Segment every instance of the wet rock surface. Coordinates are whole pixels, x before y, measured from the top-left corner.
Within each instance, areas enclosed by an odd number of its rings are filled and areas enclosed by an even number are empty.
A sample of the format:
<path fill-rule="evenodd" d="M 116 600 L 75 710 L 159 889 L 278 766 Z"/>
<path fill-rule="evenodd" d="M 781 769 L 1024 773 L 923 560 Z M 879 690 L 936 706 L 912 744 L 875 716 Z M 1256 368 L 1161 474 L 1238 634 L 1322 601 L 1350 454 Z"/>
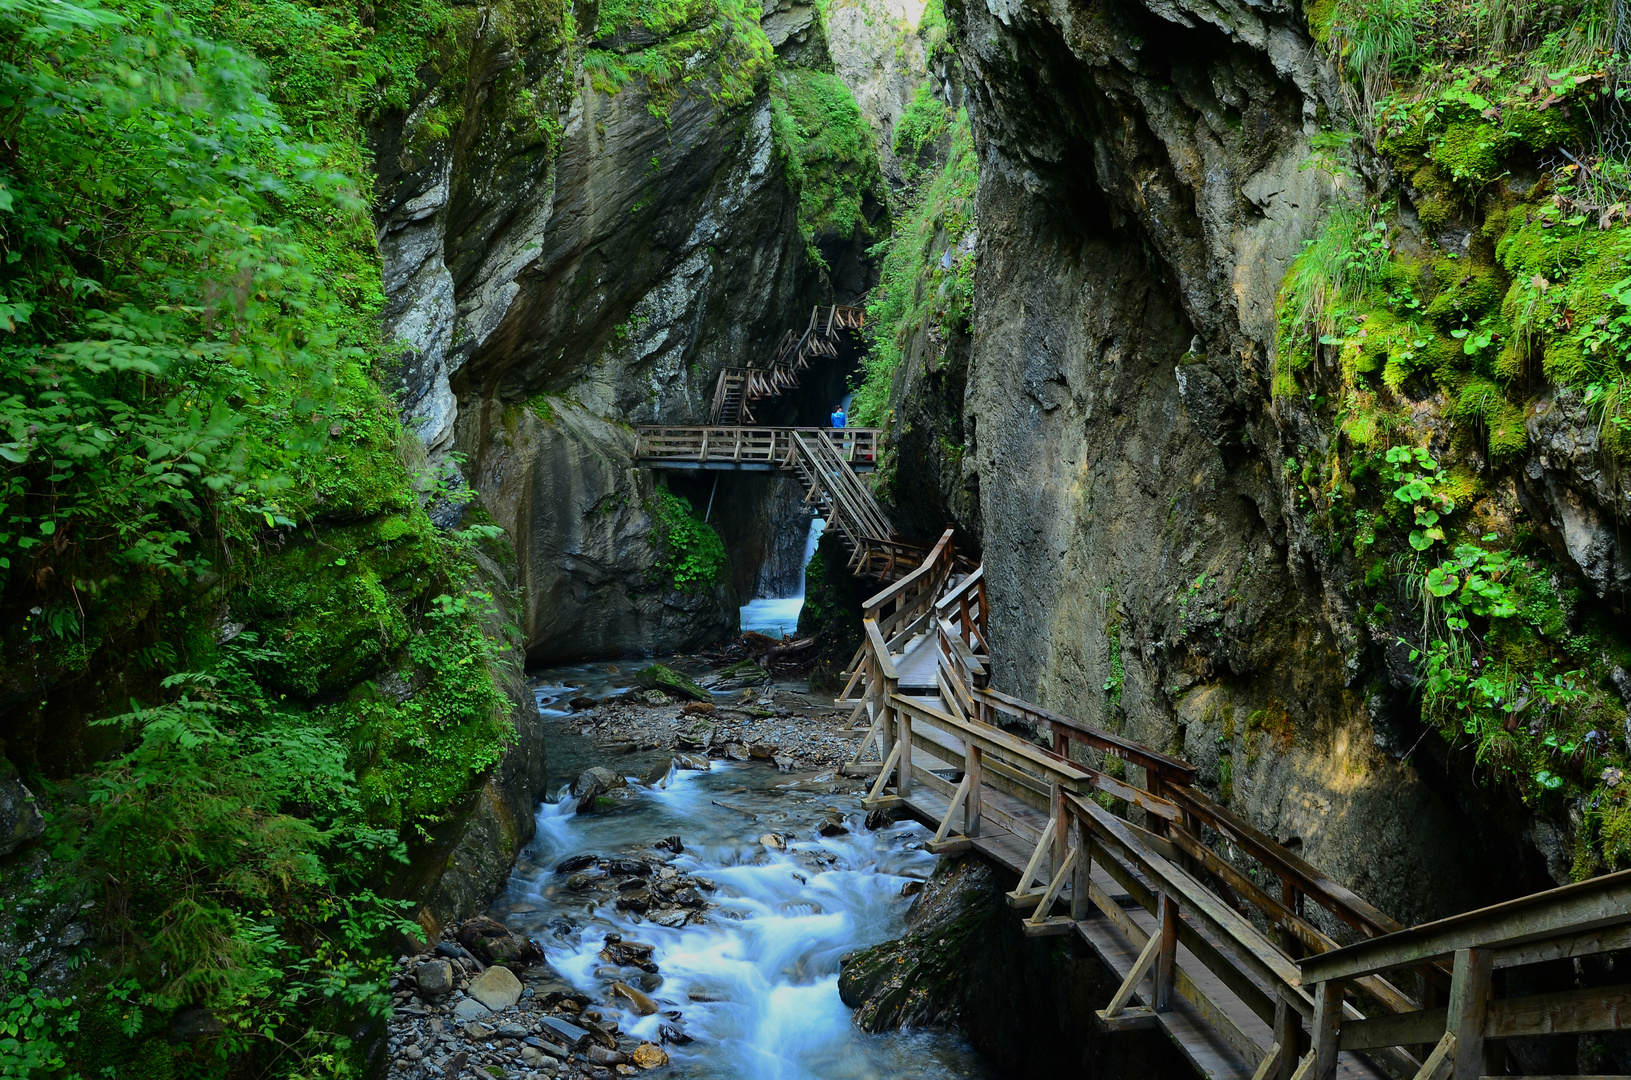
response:
<path fill-rule="evenodd" d="M 1195 1074 L 1173 1045 L 1157 1032 L 1123 1033 L 1104 1038 L 1092 1012 L 1106 1006 L 1119 981 L 1075 938 L 1026 938 L 1004 895 L 1016 882 L 975 856 L 943 857 L 929 880 L 918 891 L 901 937 L 844 957 L 838 990 L 862 1029 L 872 1032 L 953 1026 L 965 1033 L 976 1048 L 998 1062 L 1001 1076 L 1082 1076 L 1188 1079 Z"/>
<path fill-rule="evenodd" d="M 460 945 L 459 938 L 491 938 L 495 926 L 516 937 L 494 919 L 479 917 L 448 931 L 445 940 L 418 956 L 399 958 L 391 983 L 395 1010 L 389 1024 L 387 1076 L 394 1080 L 465 1077 L 524 1080 L 603 1080 L 610 1065 L 618 1076 L 669 1065 L 668 1055 L 660 1046 L 621 1034 L 618 1021 L 597 1010 L 588 996 L 577 992 L 543 961 L 538 943 L 525 940 L 521 950 L 538 958 L 530 963 L 485 968 Z"/>
<path fill-rule="evenodd" d="M 849 711 L 833 707 L 828 699 L 779 688 L 755 689 L 734 700 L 716 698 L 707 703 L 653 705 L 642 695 L 633 694 L 610 699 L 577 713 L 568 722 L 569 729 L 592 739 L 611 750 L 627 754 L 670 752 L 676 768 L 705 769 L 709 756 L 736 761 L 761 761 L 783 772 L 807 770 L 835 770 L 852 756 L 860 733 L 848 730 Z"/>

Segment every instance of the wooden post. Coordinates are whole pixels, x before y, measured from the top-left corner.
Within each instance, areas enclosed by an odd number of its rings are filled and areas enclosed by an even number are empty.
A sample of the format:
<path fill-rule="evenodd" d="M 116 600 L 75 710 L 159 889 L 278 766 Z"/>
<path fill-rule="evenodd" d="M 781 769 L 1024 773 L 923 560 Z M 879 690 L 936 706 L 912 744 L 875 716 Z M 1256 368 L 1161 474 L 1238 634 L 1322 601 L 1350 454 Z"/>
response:
<path fill-rule="evenodd" d="M 1276 1068 L 1265 1080 L 1290 1080 L 1291 1074 L 1302 1054 L 1301 1014 L 1286 1000 L 1283 994 L 1276 994 L 1272 1041 L 1284 1048 Z"/>
<path fill-rule="evenodd" d="M 1092 910 L 1089 895 L 1091 875 L 1091 833 L 1085 826 L 1080 815 L 1072 811 L 1070 815 L 1070 845 L 1077 855 L 1073 864 L 1072 891 L 1070 907 L 1070 916 L 1073 921 L 1080 921 L 1087 918 Z"/>
<path fill-rule="evenodd" d="M 965 773 L 969 780 L 969 788 L 964 808 L 964 836 L 971 838 L 977 837 L 980 833 L 982 815 L 982 798 L 981 794 L 982 772 L 982 751 L 979 746 L 969 741 L 965 761 Z"/>
<path fill-rule="evenodd" d="M 1166 798 L 1161 775 L 1152 768 L 1145 768 L 1145 789 L 1151 794 L 1161 798 Z M 1145 825 L 1152 833 L 1164 837 L 1169 836 L 1168 821 L 1164 818 L 1152 813 L 1145 813 Z"/>
<path fill-rule="evenodd" d="M 912 787 L 911 763 L 912 757 L 911 715 L 903 711 L 897 714 L 898 720 L 899 737 L 901 741 L 901 751 L 897 775 L 897 792 L 903 799 L 910 795 Z M 892 693 L 895 687 L 891 687 Z"/>
<path fill-rule="evenodd" d="M 1052 847 L 1049 880 L 1055 879 L 1064 863 L 1067 853 L 1069 840 L 1066 813 L 1066 803 L 1064 789 L 1059 783 L 1055 782 L 1050 785 L 1051 816 L 1055 826 Z"/>
<path fill-rule="evenodd" d="M 1449 997 L 1446 1030 L 1455 1036 L 1454 1062 L 1451 1073 L 1452 1080 L 1476 1080 L 1485 1074 L 1484 1030 L 1493 964 L 1493 953 L 1484 949 L 1460 949 L 1455 952 Z"/>
<path fill-rule="evenodd" d="M 1342 984 L 1340 980 L 1328 980 L 1315 984 L 1313 989 L 1314 1005 L 1311 1038 L 1315 1060 L 1312 1073 L 1307 1080 L 1333 1080 L 1337 1067 L 1338 1039 L 1342 1010 Z"/>
<path fill-rule="evenodd" d="M 1289 878 L 1282 878 L 1282 902 L 1288 911 L 1297 916 L 1302 915 L 1302 894 Z M 1278 931 L 1279 945 L 1291 959 L 1296 959 L 1305 954 L 1300 942 L 1289 926 L 1279 926 Z"/>
<path fill-rule="evenodd" d="M 1158 1012 L 1170 1011 L 1176 968 L 1176 953 L 1179 923 L 1177 903 L 1167 892 L 1159 894 L 1156 931 L 1161 937 L 1160 951 L 1154 967 L 1154 1009 Z"/>

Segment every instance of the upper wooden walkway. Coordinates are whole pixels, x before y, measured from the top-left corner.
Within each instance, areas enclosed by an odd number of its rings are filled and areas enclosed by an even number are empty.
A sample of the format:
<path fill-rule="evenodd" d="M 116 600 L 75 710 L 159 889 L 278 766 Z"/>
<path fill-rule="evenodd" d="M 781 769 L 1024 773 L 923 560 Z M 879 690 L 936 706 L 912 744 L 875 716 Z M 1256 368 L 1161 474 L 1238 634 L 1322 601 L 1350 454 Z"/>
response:
<path fill-rule="evenodd" d="M 754 422 L 752 407 L 758 401 L 798 387 L 800 374 L 818 357 L 837 357 L 838 334 L 842 331 L 859 329 L 864 325 L 865 310 L 858 305 L 834 305 L 813 307 L 807 326 L 801 330 L 787 330 L 765 367 L 723 368 L 718 378 L 710 412 L 710 423 L 716 426 L 729 426 Z"/>
<path fill-rule="evenodd" d="M 899 806 L 936 830 L 931 852 L 973 851 L 1018 875 L 1008 898 L 1028 935 L 1075 934 L 1087 942 L 1122 983 L 1097 1018 L 1107 1033 L 1161 1027 L 1201 1075 L 1222 1080 L 1321 1080 L 1381 1077 L 1467 1080 L 1505 1072 L 1496 1040 L 1540 1033 L 1621 1030 L 1631 1021 L 1631 986 L 1514 998 L 1491 998 L 1492 969 L 1631 947 L 1631 871 L 1408 930 L 1196 789 L 1191 764 L 988 688 L 987 603 L 982 571 L 961 572 L 949 530 L 916 570 L 866 601 L 865 638 L 842 698 L 866 734 L 846 772 L 876 777 L 864 806 Z M 1324 909 L 1323 927 L 1343 926 L 1359 943 L 1343 948 L 1310 918 L 1308 901 Z M 1277 880 L 1277 890 L 1213 848 L 1220 840 Z"/>
<path fill-rule="evenodd" d="M 893 524 L 857 472 L 876 468 L 883 432 L 871 429 L 645 426 L 637 430 L 634 458 L 641 465 L 665 469 L 779 471 L 795 474 L 806 488 L 805 504 L 826 517 L 828 528 L 841 538 L 849 554 L 849 567 L 856 576 L 883 582 L 893 581 L 919 566 L 927 548 L 898 539 Z"/>

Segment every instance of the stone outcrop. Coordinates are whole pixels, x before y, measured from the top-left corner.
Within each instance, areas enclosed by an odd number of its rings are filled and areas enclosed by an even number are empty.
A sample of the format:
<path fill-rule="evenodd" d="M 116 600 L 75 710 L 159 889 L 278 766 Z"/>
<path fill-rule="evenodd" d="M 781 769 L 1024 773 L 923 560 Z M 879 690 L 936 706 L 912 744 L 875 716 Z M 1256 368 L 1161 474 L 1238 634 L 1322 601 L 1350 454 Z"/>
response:
<path fill-rule="evenodd" d="M 1549 882 L 1531 826 L 1483 806 L 1425 751 L 1410 755 L 1422 731 L 1403 707 L 1410 685 L 1387 679 L 1385 648 L 1369 641 L 1345 589 L 1346 578 L 1300 513 L 1289 459 L 1321 454 L 1331 437 L 1292 401 L 1270 402 L 1276 289 L 1318 222 L 1332 181 L 1304 164 L 1321 118 L 1340 114 L 1344 103 L 1292 4 L 1183 3 L 1013 4 L 996 0 L 950 4 L 980 155 L 976 297 L 962 414 L 965 486 L 977 493 L 978 513 L 960 515 L 983 544 L 996 668 L 1008 690 L 1184 756 L 1255 821 L 1400 919 L 1414 922 Z M 1608 581 L 1617 557 L 1584 525 L 1576 528 Z M 916 468 L 947 472 L 926 442 Z M 902 378 L 928 380 L 931 373 L 910 367 Z"/>
<path fill-rule="evenodd" d="M 839 979 L 839 992 L 863 1029 L 875 1032 L 908 1028 L 956 1026 L 1007 1076 L 1189 1077 L 1194 1071 L 1158 1031 L 1104 1037 L 1092 1012 L 1107 1006 L 1118 982 L 1076 938 L 1026 938 L 1003 894 L 1015 884 L 975 856 L 944 859 L 913 903 L 903 937 L 845 957 Z"/>
<path fill-rule="evenodd" d="M 559 49 L 549 28 L 518 31 L 496 18 L 469 49 L 468 77 L 458 84 L 460 124 L 439 136 L 431 121 L 450 105 L 440 84 L 431 84 L 413 110 L 387 118 L 376 128 L 380 233 L 389 299 L 388 324 L 403 347 L 395 391 L 431 451 L 432 470 L 449 477 L 453 452 L 463 459 L 458 471 L 517 544 L 530 659 L 692 649 L 734 626 L 740 593 L 760 575 L 758 554 L 738 549 L 737 563 L 710 591 L 684 594 L 650 571 L 660 559 L 649 508 L 653 479 L 630 465 L 631 423 L 705 420 L 718 369 L 766 353 L 818 296 L 780 161 L 773 152 L 770 103 L 763 87 L 745 104 L 720 104 L 710 75 L 692 79 L 659 104 L 640 78 L 611 93 Z M 714 514 L 763 532 L 777 507 L 772 486 L 724 484 Z M 810 40 L 810 25 L 793 5 L 777 25 L 784 44 Z M 710 491 L 691 494 L 699 516 Z"/>

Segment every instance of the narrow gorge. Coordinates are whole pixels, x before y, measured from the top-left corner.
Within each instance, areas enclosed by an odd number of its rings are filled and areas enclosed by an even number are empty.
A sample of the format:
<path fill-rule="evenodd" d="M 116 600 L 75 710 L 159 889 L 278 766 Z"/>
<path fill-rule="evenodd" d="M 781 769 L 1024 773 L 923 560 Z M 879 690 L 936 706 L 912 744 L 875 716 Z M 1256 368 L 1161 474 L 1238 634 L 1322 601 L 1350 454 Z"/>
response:
<path fill-rule="evenodd" d="M 648 1071 L 695 1078 L 1397 1077 L 1631 1074 L 1619 985 L 1631 900 L 1631 504 L 1631 15 L 1618 0 L 251 0 L 1 0 L 0 248 L 0 1077 L 602 1079 Z M 1375 959 L 1500 904 L 1556 904 L 1571 938 L 1541 957 L 1541 928 Z"/>

